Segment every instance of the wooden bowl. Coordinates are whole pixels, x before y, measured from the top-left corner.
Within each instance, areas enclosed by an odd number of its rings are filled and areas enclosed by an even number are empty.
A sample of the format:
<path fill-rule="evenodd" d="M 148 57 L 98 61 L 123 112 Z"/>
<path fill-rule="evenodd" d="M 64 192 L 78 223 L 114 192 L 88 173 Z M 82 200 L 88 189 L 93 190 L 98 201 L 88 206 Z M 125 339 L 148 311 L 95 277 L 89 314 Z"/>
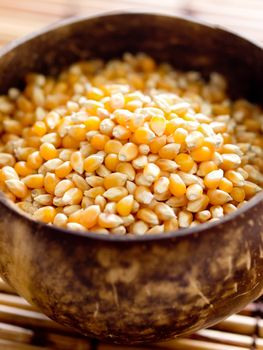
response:
<path fill-rule="evenodd" d="M 74 328 L 84 334 L 107 341 L 119 343 L 133 343 L 158 341 L 195 331 L 200 328 L 209 326 L 238 311 L 260 295 L 263 285 L 263 194 L 262 192 L 237 211 L 217 222 L 166 234 L 142 236 L 109 236 L 90 233 L 78 233 L 64 230 L 33 221 L 24 215 L 1 195 L 0 202 L 0 273 L 20 294 L 50 317 L 60 323 Z M 205 75 L 212 71 L 222 72 L 228 78 L 231 96 L 243 96 L 259 103 L 263 101 L 263 49 L 253 43 L 221 29 L 180 18 L 153 14 L 137 13 L 122 13 L 69 20 L 9 45 L 0 51 L 0 90 L 5 93 L 9 87 L 19 85 L 27 72 L 36 71 L 47 73 L 55 73 L 68 64 L 83 58 L 102 57 L 106 59 L 118 56 L 127 51 L 133 52 L 144 51 L 159 60 L 171 62 L 176 68 L 201 71 Z"/>

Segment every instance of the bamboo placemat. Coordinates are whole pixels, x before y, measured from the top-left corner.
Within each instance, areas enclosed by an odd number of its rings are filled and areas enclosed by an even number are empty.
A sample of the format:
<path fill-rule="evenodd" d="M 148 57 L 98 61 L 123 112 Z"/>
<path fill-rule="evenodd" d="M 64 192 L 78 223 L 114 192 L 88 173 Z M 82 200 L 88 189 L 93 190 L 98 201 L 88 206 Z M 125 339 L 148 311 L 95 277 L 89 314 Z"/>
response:
<path fill-rule="evenodd" d="M 26 302 L 23 298 L 19 297 L 11 288 L 0 279 L 0 349 L 3 350 L 130 350 L 194 350 L 242 350 L 246 349 L 263 350 L 263 305 L 262 301 L 250 304 L 240 313 L 231 317 L 209 329 L 202 330 L 188 337 L 182 338 L 164 343 L 138 347 L 120 346 L 116 346 L 105 344 L 95 340 L 90 340 L 63 327 L 52 321 Z"/>

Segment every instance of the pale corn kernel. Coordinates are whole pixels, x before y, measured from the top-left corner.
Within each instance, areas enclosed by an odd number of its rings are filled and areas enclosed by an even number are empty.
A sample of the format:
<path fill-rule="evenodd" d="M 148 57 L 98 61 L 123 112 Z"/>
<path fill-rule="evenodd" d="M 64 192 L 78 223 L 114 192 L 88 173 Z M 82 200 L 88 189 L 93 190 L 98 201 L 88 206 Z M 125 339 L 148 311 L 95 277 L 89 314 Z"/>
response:
<path fill-rule="evenodd" d="M 115 202 L 109 202 L 105 205 L 104 212 L 105 213 L 112 214 L 116 214 L 117 212 L 117 203 Z"/>
<path fill-rule="evenodd" d="M 148 224 L 151 225 L 157 225 L 159 224 L 159 220 L 157 215 L 152 210 L 147 208 L 142 208 L 144 209 L 140 209 L 137 213 L 137 218 L 142 220 Z"/>
<path fill-rule="evenodd" d="M 27 166 L 30 168 L 35 170 L 39 168 L 42 164 L 44 160 L 43 159 L 41 156 L 39 151 L 35 151 L 28 156 L 27 161 Z"/>
<path fill-rule="evenodd" d="M 107 135 L 107 136 L 111 136 L 113 131 L 113 129 L 115 125 L 115 123 L 110 119 L 105 119 L 103 120 L 102 120 L 100 124 L 99 129 L 101 133 Z"/>
<path fill-rule="evenodd" d="M 138 150 L 139 148 L 139 153 L 143 155 L 148 155 L 150 151 L 150 149 L 149 145 L 145 144 L 141 144 L 140 146 L 139 144 Z"/>
<path fill-rule="evenodd" d="M 75 186 L 77 187 L 84 192 L 85 191 L 89 189 L 90 189 L 90 187 L 85 179 L 81 176 L 77 174 L 73 174 L 72 178 L 71 179 Z"/>
<path fill-rule="evenodd" d="M 245 180 L 242 175 L 238 172 L 233 170 L 229 170 L 225 172 L 225 177 L 232 182 L 234 186 L 239 186 L 237 187 L 244 186 L 245 182 Z"/>
<path fill-rule="evenodd" d="M 39 195 L 34 197 L 34 201 L 35 201 L 39 204 L 45 206 L 47 206 L 52 205 L 53 201 L 53 196 L 49 194 L 41 194 Z"/>
<path fill-rule="evenodd" d="M 96 174 L 100 176 L 101 177 L 105 177 L 111 174 L 111 171 L 108 169 L 102 164 L 102 166 L 101 164 L 97 170 L 96 169 Z"/>
<path fill-rule="evenodd" d="M 84 170 L 84 163 L 83 154 L 82 156 L 81 152 L 77 151 L 77 152 L 72 153 L 70 160 L 70 164 L 74 171 L 75 171 L 79 174 L 83 174 Z M 87 171 L 86 168 L 85 170 Z"/>
<path fill-rule="evenodd" d="M 164 231 L 167 232 L 172 231 L 176 231 L 178 228 L 179 227 L 178 220 L 176 217 L 173 218 L 164 222 Z"/>
<path fill-rule="evenodd" d="M 149 154 L 147 158 L 149 163 L 155 163 L 159 158 L 160 157 L 156 154 Z"/>
<path fill-rule="evenodd" d="M 119 172 L 115 172 L 105 177 L 104 180 L 103 186 L 104 186 L 106 190 L 111 188 L 114 187 L 120 187 L 125 186 L 126 181 L 127 179 L 127 175 L 124 174 Z"/>
<path fill-rule="evenodd" d="M 146 233 L 149 234 L 156 234 L 163 233 L 164 231 L 164 225 L 155 225 L 155 226 L 149 229 Z"/>
<path fill-rule="evenodd" d="M 187 187 L 188 186 L 192 184 L 199 184 L 202 188 L 206 188 L 205 187 L 203 179 L 198 176 L 184 172 L 178 171 L 178 174 L 181 178 Z"/>
<path fill-rule="evenodd" d="M 207 194 L 209 198 L 210 203 L 213 205 L 222 205 L 232 200 L 232 198 L 229 193 L 223 191 L 218 189 L 211 189 L 207 191 Z"/>
<path fill-rule="evenodd" d="M 59 154 L 59 157 L 62 161 L 67 162 L 65 161 L 70 161 L 71 153 L 72 155 L 73 151 L 69 149 L 62 149 Z"/>
<path fill-rule="evenodd" d="M 139 169 L 143 169 L 146 165 L 148 163 L 148 159 L 146 155 L 140 155 L 132 161 L 132 165 L 134 169 L 138 170 Z"/>
<path fill-rule="evenodd" d="M 186 210 L 183 210 L 178 213 L 178 223 L 180 228 L 186 228 L 190 226 L 193 220 L 193 214 L 190 212 Z"/>
<path fill-rule="evenodd" d="M 115 214 L 102 213 L 99 215 L 98 222 L 98 223 L 101 227 L 106 228 L 112 228 L 117 227 L 121 225 L 122 225 L 122 220 L 119 216 Z"/>
<path fill-rule="evenodd" d="M 154 198 L 158 201 L 164 201 L 168 200 L 171 196 L 171 194 L 169 190 L 165 192 L 160 194 L 155 193 L 154 196 Z"/>
<path fill-rule="evenodd" d="M 218 187 L 220 183 L 220 182 L 224 176 L 224 173 L 222 169 L 218 169 L 218 170 L 211 171 L 211 172 L 207 174 L 204 178 L 204 182 L 205 186 L 209 189 L 214 189 Z"/>
<path fill-rule="evenodd" d="M 60 117 L 61 118 L 59 114 L 53 111 L 51 111 L 51 112 L 47 114 L 44 120 L 49 129 L 53 130 L 53 128 L 54 130 L 59 123 L 60 121 Z"/>
<path fill-rule="evenodd" d="M 171 144 L 167 144 L 160 148 L 159 152 L 158 153 L 160 157 L 160 158 L 174 160 L 180 149 L 181 145 L 179 144 L 173 143 L 169 143 Z"/>
<path fill-rule="evenodd" d="M 255 195 L 257 193 L 261 191 L 261 189 L 258 185 L 254 183 L 249 181 L 245 181 L 243 188 L 246 194 L 246 196 L 248 199 Z"/>
<path fill-rule="evenodd" d="M 166 120 L 164 116 L 157 116 L 157 115 L 152 117 L 149 124 L 152 131 L 158 136 L 162 136 L 164 133 L 166 129 Z"/>
<path fill-rule="evenodd" d="M 184 195 L 179 197 L 174 196 L 170 198 L 166 201 L 166 205 L 167 204 L 173 208 L 178 208 L 186 206 L 188 202 L 186 196 Z"/>
<path fill-rule="evenodd" d="M 119 152 L 118 157 L 120 161 L 128 162 L 131 161 L 137 157 L 139 151 L 137 146 L 133 143 L 129 142 L 122 146 L 121 150 Z"/>
<path fill-rule="evenodd" d="M 10 166 L 10 167 L 14 166 L 15 162 L 15 157 L 14 159 L 13 155 L 6 153 L 2 153 L 1 151 L 0 156 L 0 168 L 4 167 L 5 166 Z"/>
<path fill-rule="evenodd" d="M 26 197 L 27 193 L 28 193 L 27 186 L 21 181 L 17 179 L 10 179 L 5 181 L 5 184 L 9 191 L 18 198 L 22 198 Z"/>
<path fill-rule="evenodd" d="M 134 196 L 135 199 L 140 203 L 145 204 L 149 204 L 153 198 L 153 194 L 151 192 L 147 187 L 143 186 L 138 186 L 135 191 Z"/>
<path fill-rule="evenodd" d="M 209 197 L 206 195 L 202 195 L 201 197 L 195 200 L 191 201 L 189 201 L 187 205 L 187 209 L 189 212 L 196 213 L 202 211 L 206 209 L 209 203 Z"/>
<path fill-rule="evenodd" d="M 95 198 L 94 203 L 95 205 L 99 205 L 99 206 L 101 210 L 102 211 L 103 211 L 107 203 L 106 199 L 101 195 L 99 195 Z"/>
<path fill-rule="evenodd" d="M 197 213 L 196 214 L 195 216 L 197 220 L 201 222 L 205 222 L 209 220 L 211 217 L 212 216 L 210 211 L 208 210 L 204 210 L 202 211 L 201 211 Z"/>
<path fill-rule="evenodd" d="M 128 195 L 128 192 L 126 188 L 124 187 L 113 187 L 111 188 L 110 188 L 106 191 L 103 194 L 104 197 L 111 201 L 115 201 L 117 202 L 127 195 Z"/>
<path fill-rule="evenodd" d="M 91 199 L 93 198 L 87 197 L 84 196 L 82 199 L 81 203 L 81 207 L 84 209 L 94 204 L 95 200 Z M 98 195 L 96 198 L 99 197 Z"/>
<path fill-rule="evenodd" d="M 19 180 L 19 177 L 15 169 L 10 166 L 4 166 L 0 171 L 0 176 L 1 182 L 3 182 L 7 180 L 15 179 Z"/>
<path fill-rule="evenodd" d="M 160 168 L 156 165 L 152 163 L 148 163 L 150 164 L 146 164 L 143 170 L 143 174 L 146 180 L 146 181 L 153 182 L 157 180 L 159 178 L 160 174 Z"/>
<path fill-rule="evenodd" d="M 134 234 L 137 235 L 144 235 L 147 231 L 149 229 L 149 225 L 145 222 L 141 220 L 138 220 L 130 226 L 129 231 Z"/>
<path fill-rule="evenodd" d="M 121 225 L 120 226 L 110 229 L 110 233 L 113 234 L 124 235 L 126 234 L 126 230 L 125 226 Z"/>
<path fill-rule="evenodd" d="M 58 213 L 54 218 L 53 222 L 54 224 L 55 225 L 62 228 L 66 228 L 67 222 L 68 222 L 68 218 L 65 214 L 61 213 Z"/>
<path fill-rule="evenodd" d="M 119 163 L 116 168 L 116 171 L 122 173 L 126 175 L 128 180 L 130 181 L 134 181 L 136 174 L 135 170 L 134 169 L 131 164 L 127 162 L 122 162 L 124 163 Z"/>
<path fill-rule="evenodd" d="M 74 186 L 73 182 L 67 179 L 64 180 L 60 181 L 59 181 L 55 187 L 55 191 L 54 192 L 55 196 L 60 197 L 62 197 L 66 191 L 74 187 Z"/>
<path fill-rule="evenodd" d="M 237 210 L 237 207 L 234 205 L 230 203 L 227 203 L 223 205 L 224 214 L 229 214 Z"/>
<path fill-rule="evenodd" d="M 194 132 L 189 133 L 186 138 L 185 141 L 187 147 L 189 151 L 191 151 L 199 148 L 203 146 L 204 142 L 204 136 L 201 132 L 197 131 L 192 131 Z"/>
<path fill-rule="evenodd" d="M 80 189 L 76 188 L 69 188 L 64 194 L 62 198 L 63 202 L 66 205 L 71 205 L 78 204 L 81 202 L 83 195 L 82 191 Z"/>
<path fill-rule="evenodd" d="M 212 206 L 210 209 L 210 211 L 213 219 L 214 218 L 220 218 L 224 216 L 224 210 L 222 206 L 216 205 L 217 206 Z"/>
<path fill-rule="evenodd" d="M 194 201 L 202 197 L 203 193 L 203 187 L 198 184 L 193 184 L 188 186 L 186 192 L 186 196 L 189 201 Z"/>
<path fill-rule="evenodd" d="M 84 195 L 93 199 L 95 199 L 97 196 L 102 195 L 103 195 L 105 191 L 104 187 L 100 186 L 95 186 L 97 187 L 94 187 L 90 189 L 85 191 L 84 194 Z"/>
<path fill-rule="evenodd" d="M 163 171 L 172 172 L 174 172 L 178 169 L 178 165 L 175 161 L 167 159 L 159 159 L 156 161 L 156 165 Z"/>
<path fill-rule="evenodd" d="M 78 212 L 81 208 L 81 206 L 79 205 L 66 205 L 68 206 L 64 206 L 63 209 L 63 213 L 67 215 L 68 216 L 72 215 L 73 213 Z"/>
<path fill-rule="evenodd" d="M 131 181 L 127 181 L 126 183 L 126 187 L 129 193 L 130 194 L 134 194 L 137 187 L 135 183 Z"/>
<path fill-rule="evenodd" d="M 86 228 L 82 225 L 74 222 L 70 222 L 66 224 L 66 228 L 74 231 L 86 231 Z"/>
<path fill-rule="evenodd" d="M 93 176 L 89 176 L 85 178 L 86 181 L 89 186 L 94 187 L 103 186 L 104 182 L 104 178 L 103 178 L 99 176 L 91 175 Z"/>
<path fill-rule="evenodd" d="M 72 171 L 72 167 L 70 163 L 70 161 L 65 161 L 65 162 L 56 168 L 55 171 L 56 176 L 60 178 L 64 178 L 68 176 L 71 172 Z"/>
<path fill-rule="evenodd" d="M 230 154 L 222 154 L 222 162 L 221 166 L 223 170 L 231 170 L 235 169 L 240 166 L 241 162 L 241 158 L 237 154 L 231 153 L 232 154 L 228 153 Z"/>
<path fill-rule="evenodd" d="M 54 207 L 52 206 L 45 206 L 36 210 L 33 215 L 36 220 L 42 221 L 46 223 L 53 223 L 56 213 L 56 211 Z"/>
<path fill-rule="evenodd" d="M 172 194 L 177 197 L 180 197 L 186 193 L 186 186 L 184 182 L 180 176 L 176 174 L 171 174 L 169 179 L 170 183 L 169 185 L 169 189 Z"/>
<path fill-rule="evenodd" d="M 42 188 L 44 184 L 44 176 L 41 174 L 31 174 L 33 175 L 29 175 L 23 178 L 22 179 L 22 180 L 27 187 L 30 188 Z"/>
<path fill-rule="evenodd" d="M 167 205 L 168 204 L 163 203 L 159 203 L 154 206 L 154 211 L 157 215 L 160 220 L 164 221 L 169 220 L 175 217 L 175 214 L 172 208 Z"/>
<path fill-rule="evenodd" d="M 153 188 L 155 193 L 157 194 L 161 194 L 166 193 L 169 189 L 170 182 L 168 178 L 166 177 L 161 177 L 155 181 L 154 184 Z"/>
<path fill-rule="evenodd" d="M 118 125 L 114 127 L 112 132 L 112 136 L 119 140 L 126 140 L 130 138 L 131 134 L 130 130 L 125 127 L 121 125 Z"/>
<path fill-rule="evenodd" d="M 54 172 L 59 166 L 63 164 L 63 161 L 62 160 L 58 158 L 53 158 L 55 159 L 51 159 L 45 162 L 43 165 L 46 170 L 46 171 L 50 172 Z"/>

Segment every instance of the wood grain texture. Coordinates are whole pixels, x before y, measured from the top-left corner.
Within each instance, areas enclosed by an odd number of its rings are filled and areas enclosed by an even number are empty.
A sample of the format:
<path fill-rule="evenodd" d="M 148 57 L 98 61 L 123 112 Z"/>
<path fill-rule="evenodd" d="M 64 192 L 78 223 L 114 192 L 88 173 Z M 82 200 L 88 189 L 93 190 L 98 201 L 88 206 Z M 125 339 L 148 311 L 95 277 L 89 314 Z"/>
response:
<path fill-rule="evenodd" d="M 0 46 L 18 37 L 22 36 L 59 20 L 70 16 L 90 14 L 105 11 L 139 9 L 156 12 L 160 11 L 180 15 L 185 15 L 189 16 L 228 28 L 249 38 L 263 43 L 263 0 L 165 0 L 161 1 L 157 0 L 87 0 L 37 0 L 0 0 Z"/>

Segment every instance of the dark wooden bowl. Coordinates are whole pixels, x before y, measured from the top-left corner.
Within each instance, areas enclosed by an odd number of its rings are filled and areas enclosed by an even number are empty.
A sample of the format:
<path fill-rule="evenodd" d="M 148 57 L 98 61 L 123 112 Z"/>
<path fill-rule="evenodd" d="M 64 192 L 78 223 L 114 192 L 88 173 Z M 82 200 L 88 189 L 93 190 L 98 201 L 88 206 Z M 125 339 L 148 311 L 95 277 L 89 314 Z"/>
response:
<path fill-rule="evenodd" d="M 128 236 L 107 236 L 89 233 L 77 233 L 60 229 L 29 220 L 1 195 L 0 202 L 0 271 L 3 277 L 24 297 L 57 322 L 74 328 L 86 335 L 117 343 L 136 343 L 162 340 L 190 332 L 213 324 L 244 307 L 249 302 L 260 295 L 263 285 L 263 194 L 261 193 L 239 210 L 216 223 L 212 223 L 163 235 L 152 235 L 140 237 Z M 124 13 L 69 20 L 42 32 L 10 44 L 0 52 L 0 90 L 5 93 L 9 87 L 20 84 L 26 72 L 33 71 L 56 73 L 65 65 L 80 59 L 94 57 L 108 58 L 118 56 L 127 51 L 133 52 L 145 51 L 159 60 L 171 62 L 177 68 L 192 70 L 196 69 L 206 74 L 214 70 L 224 73 L 229 81 L 232 96 L 242 96 L 263 103 L 263 50 L 258 46 L 238 36 L 214 27 L 179 18 L 153 14 Z"/>

